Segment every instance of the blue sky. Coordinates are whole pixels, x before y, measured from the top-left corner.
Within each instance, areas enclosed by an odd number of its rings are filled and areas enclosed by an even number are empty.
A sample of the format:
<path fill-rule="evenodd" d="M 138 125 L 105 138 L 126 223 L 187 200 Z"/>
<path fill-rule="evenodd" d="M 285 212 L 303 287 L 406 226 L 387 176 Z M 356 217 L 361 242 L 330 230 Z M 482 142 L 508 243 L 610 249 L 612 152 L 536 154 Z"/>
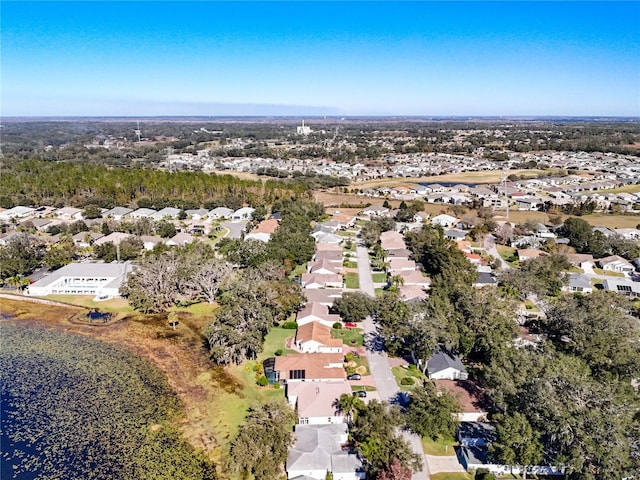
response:
<path fill-rule="evenodd" d="M 1 1 L 1 115 L 33 115 L 515 115 L 640 116 L 640 2 L 352 2 L 206 2 L 34 2 Z"/>

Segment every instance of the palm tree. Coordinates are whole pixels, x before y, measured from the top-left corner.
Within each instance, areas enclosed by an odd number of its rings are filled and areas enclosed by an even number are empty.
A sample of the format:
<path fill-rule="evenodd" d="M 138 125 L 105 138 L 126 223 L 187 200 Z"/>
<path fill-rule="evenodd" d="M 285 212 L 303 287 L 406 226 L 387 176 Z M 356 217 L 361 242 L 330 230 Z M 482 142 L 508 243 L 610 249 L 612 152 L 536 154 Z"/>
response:
<path fill-rule="evenodd" d="M 395 275 L 390 278 L 390 288 L 396 290 L 400 289 L 399 288 L 405 284 L 405 279 L 400 275 Z"/>
<path fill-rule="evenodd" d="M 346 394 L 342 394 L 339 399 L 334 400 L 334 405 L 339 412 L 344 412 L 346 415 L 348 424 L 352 424 L 355 420 L 358 410 L 364 407 L 364 403 L 359 397 L 351 395 Z"/>

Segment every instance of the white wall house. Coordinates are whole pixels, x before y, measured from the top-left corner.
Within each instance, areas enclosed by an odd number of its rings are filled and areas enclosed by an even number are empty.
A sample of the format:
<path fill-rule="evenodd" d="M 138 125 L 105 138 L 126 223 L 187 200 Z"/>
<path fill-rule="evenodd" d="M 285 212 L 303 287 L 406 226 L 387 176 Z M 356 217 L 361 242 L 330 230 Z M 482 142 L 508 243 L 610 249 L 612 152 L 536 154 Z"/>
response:
<path fill-rule="evenodd" d="M 64 295 L 93 295 L 98 299 L 116 298 L 120 296 L 119 289 L 132 269 L 132 262 L 115 263 L 86 262 L 88 263 L 74 263 L 64 266 L 30 285 L 24 294 L 32 296 L 44 296 L 57 294 Z"/>

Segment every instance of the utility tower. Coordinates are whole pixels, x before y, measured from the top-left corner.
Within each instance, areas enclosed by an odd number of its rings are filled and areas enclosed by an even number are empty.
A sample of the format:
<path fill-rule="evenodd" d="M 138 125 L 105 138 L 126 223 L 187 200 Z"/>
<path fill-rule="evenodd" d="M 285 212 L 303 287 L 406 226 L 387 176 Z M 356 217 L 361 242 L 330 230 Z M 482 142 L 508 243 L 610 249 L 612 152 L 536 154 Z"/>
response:
<path fill-rule="evenodd" d="M 134 133 L 137 135 L 138 141 L 139 142 L 141 142 L 141 133 L 139 121 L 137 121 L 137 127 L 135 131 L 134 129 Z"/>

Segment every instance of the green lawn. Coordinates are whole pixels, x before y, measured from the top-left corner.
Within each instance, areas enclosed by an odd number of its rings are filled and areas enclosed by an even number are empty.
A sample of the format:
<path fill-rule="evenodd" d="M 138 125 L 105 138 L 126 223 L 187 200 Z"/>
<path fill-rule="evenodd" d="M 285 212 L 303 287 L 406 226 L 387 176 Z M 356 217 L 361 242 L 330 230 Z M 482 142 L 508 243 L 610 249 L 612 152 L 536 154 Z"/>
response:
<path fill-rule="evenodd" d="M 352 385 L 351 387 L 352 391 L 357 391 L 364 390 L 368 392 L 375 391 L 376 391 L 376 387 L 367 385 L 359 385 L 361 386 Z"/>
<path fill-rule="evenodd" d="M 364 342 L 364 337 L 362 328 L 344 328 L 342 329 L 332 329 L 331 332 L 332 338 L 338 338 L 342 339 L 345 345 L 354 346 L 362 346 Z"/>
<path fill-rule="evenodd" d="M 198 382 L 213 382 L 220 385 L 216 401 L 211 403 L 211 410 L 206 413 L 216 419 L 216 438 L 221 438 L 226 447 L 235 436 L 239 427 L 243 423 L 248 410 L 252 406 L 261 405 L 276 399 L 284 399 L 284 388 L 277 388 L 273 386 L 260 387 L 256 382 L 256 372 L 253 368 L 265 359 L 274 356 L 274 352 L 279 349 L 283 349 L 283 354 L 296 352 L 284 348 L 286 338 L 296 335 L 294 330 L 273 327 L 265 338 L 262 351 L 256 361 L 246 361 L 239 365 L 233 365 L 226 367 L 213 367 L 208 371 L 198 377 Z"/>
<path fill-rule="evenodd" d="M 601 275 L 603 275 L 615 277 L 622 277 L 626 276 L 623 273 L 619 272 L 606 271 L 602 269 L 594 267 L 593 269 L 594 273 Z"/>
<path fill-rule="evenodd" d="M 392 368 L 392 372 L 399 387 L 403 391 L 408 391 L 412 390 L 416 386 L 420 384 L 425 377 L 417 368 L 413 367 L 406 368 L 402 366 L 396 366 Z M 414 385 L 402 385 L 401 382 L 404 377 L 412 377 L 414 381 Z"/>
<path fill-rule="evenodd" d="M 458 443 L 452 438 L 444 438 L 440 437 L 436 440 L 429 438 L 422 438 L 422 443 L 424 451 L 426 454 L 438 456 L 454 456 L 456 455 L 454 446 Z"/>
<path fill-rule="evenodd" d="M 258 357 L 258 361 L 262 361 L 267 358 L 275 356 L 275 350 L 282 349 L 283 351 L 283 355 L 290 353 L 298 353 L 293 350 L 289 350 L 285 348 L 285 340 L 290 337 L 295 337 L 295 330 L 291 329 L 286 329 L 279 327 L 273 327 L 265 338 L 262 351 Z"/>
<path fill-rule="evenodd" d="M 379 298 L 383 296 L 384 289 L 382 288 L 376 288 L 374 291 L 376 298 Z"/>
<path fill-rule="evenodd" d="M 572 266 L 569 271 L 571 273 L 578 273 L 583 274 L 585 273 L 584 270 L 578 267 Z"/>
<path fill-rule="evenodd" d="M 357 262 L 353 261 L 345 261 L 344 260 L 343 265 L 345 268 L 358 268 L 358 266 Z"/>
<path fill-rule="evenodd" d="M 469 480 L 474 479 L 472 475 L 466 472 L 441 472 L 443 473 L 430 474 L 430 478 L 433 480 Z"/>
<path fill-rule="evenodd" d="M 300 276 L 304 273 L 306 273 L 306 267 L 307 267 L 306 263 L 302 265 L 296 265 L 296 266 L 289 275 L 289 278 L 292 279 Z"/>
<path fill-rule="evenodd" d="M 349 289 L 357 289 L 360 287 L 358 277 L 358 273 L 354 272 L 349 272 L 344 275 L 345 287 Z"/>
<path fill-rule="evenodd" d="M 374 283 L 386 283 L 387 277 L 386 273 L 374 273 L 373 272 L 372 277 Z"/>
<path fill-rule="evenodd" d="M 363 355 L 364 356 L 354 357 L 352 361 L 356 364 L 353 371 L 347 371 L 347 373 L 358 373 L 362 375 L 370 375 L 369 365 L 367 357 Z"/>

